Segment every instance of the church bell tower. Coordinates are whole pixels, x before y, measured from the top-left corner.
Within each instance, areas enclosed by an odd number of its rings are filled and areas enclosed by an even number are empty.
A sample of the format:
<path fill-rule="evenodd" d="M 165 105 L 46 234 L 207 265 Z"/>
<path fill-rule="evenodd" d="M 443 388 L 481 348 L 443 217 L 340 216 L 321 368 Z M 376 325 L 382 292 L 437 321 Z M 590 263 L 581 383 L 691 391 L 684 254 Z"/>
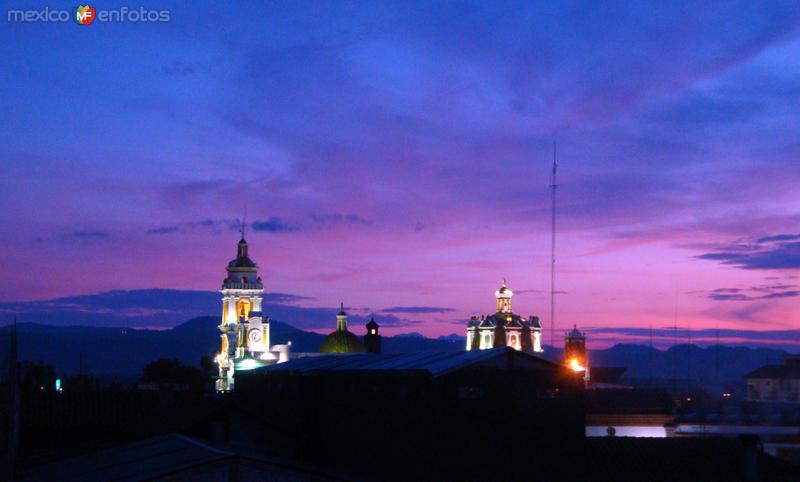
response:
<path fill-rule="evenodd" d="M 258 266 L 249 256 L 247 243 L 242 229 L 242 236 L 237 246 L 236 258 L 228 263 L 226 277 L 222 283 L 222 314 L 219 328 L 221 340 L 220 350 L 215 358 L 219 367 L 219 376 L 216 387 L 219 392 L 233 389 L 235 371 L 254 368 L 278 360 L 279 356 L 270 351 L 270 319 L 262 313 L 263 284 L 261 278 L 258 274 Z"/>

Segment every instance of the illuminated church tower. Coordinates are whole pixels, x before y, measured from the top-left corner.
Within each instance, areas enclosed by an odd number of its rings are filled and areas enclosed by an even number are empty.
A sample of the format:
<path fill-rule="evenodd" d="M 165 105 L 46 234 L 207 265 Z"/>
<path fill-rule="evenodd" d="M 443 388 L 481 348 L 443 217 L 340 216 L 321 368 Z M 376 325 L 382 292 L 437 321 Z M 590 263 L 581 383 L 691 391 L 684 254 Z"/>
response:
<path fill-rule="evenodd" d="M 512 312 L 513 292 L 507 287 L 505 279 L 500 288 L 495 293 L 497 311 L 493 315 L 477 317 L 472 317 L 468 324 L 467 333 L 467 350 L 481 350 L 501 346 L 508 346 L 518 350 L 533 353 L 541 353 L 541 325 L 538 317 L 530 316 L 526 319 Z"/>
<path fill-rule="evenodd" d="M 589 361 L 586 348 L 586 339 L 585 334 L 578 330 L 575 324 L 573 329 L 565 334 L 565 341 L 564 350 L 565 364 L 575 371 L 584 372 L 584 380 L 589 383 Z"/>
<path fill-rule="evenodd" d="M 288 345 L 270 346 L 270 318 L 262 313 L 262 301 L 263 289 L 262 280 L 258 275 L 258 266 L 249 256 L 247 243 L 242 230 L 242 236 L 238 244 L 236 258 L 228 263 L 227 270 L 227 277 L 223 280 L 221 292 L 222 296 L 222 317 L 219 327 L 221 339 L 220 351 L 215 358 L 219 367 L 219 377 L 216 383 L 217 391 L 225 391 L 233 389 L 235 371 L 252 369 L 262 365 L 285 361 L 288 359 Z"/>

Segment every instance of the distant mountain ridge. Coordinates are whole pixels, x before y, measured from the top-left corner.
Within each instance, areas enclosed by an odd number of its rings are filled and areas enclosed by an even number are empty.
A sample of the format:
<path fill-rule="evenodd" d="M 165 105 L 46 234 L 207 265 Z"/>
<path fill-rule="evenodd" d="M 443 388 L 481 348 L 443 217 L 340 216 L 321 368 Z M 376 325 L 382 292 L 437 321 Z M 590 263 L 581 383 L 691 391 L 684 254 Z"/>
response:
<path fill-rule="evenodd" d="M 174 357 L 196 366 L 201 356 L 211 356 L 218 350 L 219 334 L 216 328 L 220 317 L 206 315 L 220 311 L 220 293 L 212 291 L 151 289 L 147 290 L 116 291 L 39 301 L 0 303 L 0 322 L 9 323 L 16 315 L 19 321 L 21 359 L 51 363 L 63 374 L 78 373 L 82 358 L 84 372 L 109 379 L 131 380 L 137 377 L 143 365 L 157 358 Z M 702 348 L 696 346 L 678 345 L 663 351 L 640 345 L 616 345 L 607 349 L 590 351 L 591 366 L 618 366 L 627 368 L 626 379 L 643 379 L 692 378 L 702 381 L 740 381 L 743 374 L 764 364 L 781 363 L 784 352 L 776 349 L 717 346 Z M 312 352 L 317 350 L 324 336 L 301 328 L 333 327 L 335 309 L 301 307 L 294 304 L 305 299 L 291 294 L 266 292 L 264 296 L 265 307 L 272 318 L 272 343 L 292 342 L 294 352 Z M 466 338 L 455 333 L 434 339 L 414 332 L 383 338 L 384 352 L 457 351 L 465 349 Z M 557 360 L 561 357 L 560 348 L 545 347 L 545 358 Z M 0 338 L 0 368 L 6 363 L 4 338 Z M 351 324 L 358 335 L 363 319 L 352 315 Z M 131 327 L 156 327 L 160 329 L 132 329 Z"/>
<path fill-rule="evenodd" d="M 145 364 L 155 359 L 165 357 L 177 358 L 186 364 L 197 365 L 201 356 L 212 356 L 219 348 L 220 336 L 217 327 L 220 321 L 218 317 L 204 316 L 193 319 L 167 330 L 136 329 L 121 327 L 55 326 L 36 323 L 21 323 L 17 325 L 20 359 L 51 364 L 60 372 L 68 374 L 77 374 L 83 365 L 83 372 L 106 378 L 120 377 L 126 380 L 136 376 Z M 273 320 L 271 324 L 271 343 L 276 344 L 291 342 L 293 352 L 316 352 L 325 335 L 301 330 L 282 322 Z M 406 338 L 402 337 L 384 337 L 383 348 L 386 352 L 432 351 L 454 351 L 462 348 L 462 343 L 424 338 Z M 0 345 L 0 357 L 7 352 L 7 345 Z M 10 326 L 0 327 L 0 333 L 8 333 Z"/>
<path fill-rule="evenodd" d="M 55 326 L 33 323 L 18 323 L 20 359 L 52 364 L 61 375 L 77 374 L 82 360 L 83 372 L 108 380 L 112 379 L 127 382 L 136 380 L 143 366 L 153 360 L 166 357 L 177 358 L 187 364 L 198 366 L 200 356 L 212 356 L 219 347 L 218 317 L 205 316 L 195 318 L 167 330 L 147 330 L 111 327 Z M 607 349 L 590 351 L 591 366 L 627 367 L 625 379 L 694 379 L 701 383 L 717 385 L 728 381 L 741 383 L 744 374 L 762 365 L 781 363 L 785 352 L 775 349 L 716 346 L 702 348 L 692 345 L 678 345 L 663 351 L 644 346 L 619 344 Z M 463 338 L 456 335 L 431 339 L 416 333 L 383 338 L 383 351 L 389 353 L 436 351 L 457 351 L 465 349 Z M 280 321 L 271 321 L 272 343 L 285 343 L 291 340 L 293 352 L 315 352 L 325 335 L 301 330 Z M 560 359 L 562 351 L 545 346 L 546 358 Z M 0 359 L 5 363 L 8 346 L 0 342 Z M 11 327 L 0 327 L 0 333 L 7 334 Z"/>

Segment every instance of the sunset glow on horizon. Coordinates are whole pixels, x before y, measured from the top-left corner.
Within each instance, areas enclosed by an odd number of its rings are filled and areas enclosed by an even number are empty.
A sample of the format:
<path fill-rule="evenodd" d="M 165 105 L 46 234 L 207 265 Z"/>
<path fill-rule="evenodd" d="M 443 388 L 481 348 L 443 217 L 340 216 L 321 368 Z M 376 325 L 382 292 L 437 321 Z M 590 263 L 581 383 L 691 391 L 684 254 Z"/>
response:
<path fill-rule="evenodd" d="M 341 301 L 356 317 L 376 317 L 384 334 L 463 335 L 470 316 L 495 312 L 494 290 L 507 278 L 516 313 L 541 317 L 544 342 L 550 344 L 550 182 L 553 140 L 557 139 L 559 165 L 555 344 L 573 324 L 587 330 L 590 346 L 647 340 L 653 329 L 660 347 L 669 344 L 676 324 L 683 344 L 688 330 L 703 330 L 693 343 L 738 342 L 739 332 L 800 330 L 800 11 L 789 4 L 689 7 L 610 2 L 579 10 L 566 5 L 462 5 L 308 4 L 274 2 L 264 6 L 237 5 L 235 14 L 211 5 L 172 9 L 169 24 L 8 24 L 0 35 L 10 75 L 0 81 L 5 112 L 0 185 L 0 302 L 40 300 L 110 291 L 148 288 L 217 291 L 234 256 L 245 211 L 250 255 L 259 265 L 265 292 L 292 295 L 292 307 L 335 309 Z M 334 325 L 301 317 L 283 320 L 300 328 L 328 332 Z"/>

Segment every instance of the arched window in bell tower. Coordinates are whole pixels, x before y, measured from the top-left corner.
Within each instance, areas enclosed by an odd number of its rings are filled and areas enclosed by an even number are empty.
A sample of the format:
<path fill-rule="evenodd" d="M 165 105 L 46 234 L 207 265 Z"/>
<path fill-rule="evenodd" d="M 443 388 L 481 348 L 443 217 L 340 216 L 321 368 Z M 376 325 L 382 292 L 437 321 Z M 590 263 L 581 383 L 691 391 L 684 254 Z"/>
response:
<path fill-rule="evenodd" d="M 249 314 L 252 307 L 251 302 L 249 298 L 241 298 L 238 303 L 237 308 L 237 312 L 238 316 L 244 318 L 245 320 L 249 319 Z"/>

